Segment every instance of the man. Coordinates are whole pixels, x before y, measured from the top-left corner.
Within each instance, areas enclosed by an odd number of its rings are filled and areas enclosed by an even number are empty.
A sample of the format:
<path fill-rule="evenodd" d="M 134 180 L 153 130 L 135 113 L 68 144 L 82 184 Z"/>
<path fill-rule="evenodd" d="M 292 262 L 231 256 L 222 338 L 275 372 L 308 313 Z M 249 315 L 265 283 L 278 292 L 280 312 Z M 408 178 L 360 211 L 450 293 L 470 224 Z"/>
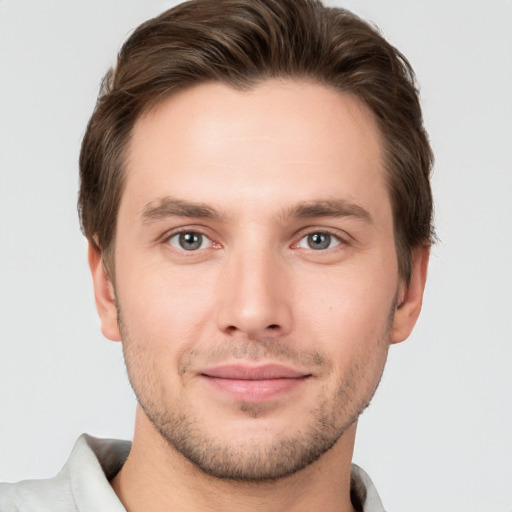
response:
<path fill-rule="evenodd" d="M 381 376 L 390 344 L 406 340 L 419 316 L 432 235 L 432 201 L 429 180 L 432 156 L 423 125 L 413 73 L 405 58 L 368 25 L 347 12 L 307 0 L 197 0 L 179 6 L 140 26 L 123 46 L 114 69 L 107 76 L 83 141 L 80 163 L 81 183 L 79 205 L 83 229 L 89 241 L 89 260 L 103 335 L 122 342 L 129 378 L 138 399 L 134 443 L 80 437 L 67 465 L 55 479 L 0 486 L 0 510 L 255 511 L 378 511 L 384 509 L 368 476 L 351 462 L 358 416 L 370 402 Z"/>

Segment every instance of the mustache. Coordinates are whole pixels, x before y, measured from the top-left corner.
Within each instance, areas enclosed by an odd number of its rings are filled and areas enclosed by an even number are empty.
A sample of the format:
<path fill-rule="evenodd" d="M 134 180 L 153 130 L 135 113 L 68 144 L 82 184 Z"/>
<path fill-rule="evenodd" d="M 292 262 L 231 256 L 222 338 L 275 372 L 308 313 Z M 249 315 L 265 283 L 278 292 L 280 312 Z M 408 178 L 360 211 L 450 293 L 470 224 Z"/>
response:
<path fill-rule="evenodd" d="M 210 345 L 203 348 L 197 346 L 182 356 L 179 366 L 179 374 L 185 373 L 191 368 L 196 367 L 198 363 L 212 365 L 234 360 L 247 360 L 255 363 L 269 361 L 309 368 L 325 368 L 330 366 L 327 358 L 319 351 L 313 348 L 295 347 L 292 341 L 286 342 L 280 339 L 272 338 L 263 338 L 256 340 L 241 340 L 223 341 L 217 345 Z"/>
<path fill-rule="evenodd" d="M 194 347 L 180 357 L 178 368 L 179 374 L 183 374 L 191 368 L 197 367 L 198 364 L 202 366 L 223 363 L 234 359 L 251 361 L 256 363 L 269 361 L 312 369 L 328 369 L 332 367 L 332 361 L 316 348 L 297 343 L 292 340 L 285 340 L 273 337 L 262 337 L 257 339 L 241 338 L 226 340 L 216 343 L 205 343 Z M 128 335 L 121 308 L 115 295 L 115 300 L 117 311 L 117 322 L 123 339 Z M 123 343 L 123 350 L 126 350 L 126 344 Z"/>

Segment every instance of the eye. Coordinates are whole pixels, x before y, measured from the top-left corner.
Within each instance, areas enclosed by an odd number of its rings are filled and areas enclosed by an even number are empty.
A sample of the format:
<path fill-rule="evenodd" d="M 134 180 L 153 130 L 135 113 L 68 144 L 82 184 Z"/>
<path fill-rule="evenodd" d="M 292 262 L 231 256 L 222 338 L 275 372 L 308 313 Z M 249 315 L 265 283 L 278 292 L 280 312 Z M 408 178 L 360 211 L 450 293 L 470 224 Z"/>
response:
<path fill-rule="evenodd" d="M 208 237 L 201 233 L 193 231 L 184 231 L 171 236 L 168 239 L 168 243 L 173 247 L 180 250 L 190 251 L 194 251 L 207 248 L 212 247 L 213 243 Z"/>
<path fill-rule="evenodd" d="M 307 249 L 318 250 L 324 250 L 332 248 L 342 244 L 339 238 L 335 236 L 325 232 L 315 232 L 307 235 L 302 238 L 297 245 L 298 247 Z"/>

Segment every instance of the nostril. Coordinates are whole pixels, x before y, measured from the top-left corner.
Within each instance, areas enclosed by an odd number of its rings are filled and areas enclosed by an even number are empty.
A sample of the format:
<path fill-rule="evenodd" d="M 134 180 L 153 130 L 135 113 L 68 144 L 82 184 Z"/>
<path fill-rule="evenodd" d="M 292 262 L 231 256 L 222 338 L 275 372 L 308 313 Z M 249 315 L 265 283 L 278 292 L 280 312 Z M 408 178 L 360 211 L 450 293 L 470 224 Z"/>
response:
<path fill-rule="evenodd" d="M 275 330 L 279 328 L 280 327 L 276 324 L 272 324 L 268 326 L 267 329 L 270 329 Z"/>

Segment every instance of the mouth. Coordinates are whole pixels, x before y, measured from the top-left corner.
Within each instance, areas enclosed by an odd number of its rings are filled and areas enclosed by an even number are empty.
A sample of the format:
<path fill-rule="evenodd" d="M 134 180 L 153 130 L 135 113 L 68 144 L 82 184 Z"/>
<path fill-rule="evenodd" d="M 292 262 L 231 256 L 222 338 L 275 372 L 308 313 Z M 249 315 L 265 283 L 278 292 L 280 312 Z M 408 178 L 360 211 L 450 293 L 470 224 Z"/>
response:
<path fill-rule="evenodd" d="M 267 400 L 292 391 L 298 387 L 313 375 L 287 366 L 275 364 L 268 364 L 261 366 L 238 365 L 224 365 L 203 370 L 199 374 L 202 379 L 215 390 L 228 395 L 235 399 L 254 402 Z"/>

